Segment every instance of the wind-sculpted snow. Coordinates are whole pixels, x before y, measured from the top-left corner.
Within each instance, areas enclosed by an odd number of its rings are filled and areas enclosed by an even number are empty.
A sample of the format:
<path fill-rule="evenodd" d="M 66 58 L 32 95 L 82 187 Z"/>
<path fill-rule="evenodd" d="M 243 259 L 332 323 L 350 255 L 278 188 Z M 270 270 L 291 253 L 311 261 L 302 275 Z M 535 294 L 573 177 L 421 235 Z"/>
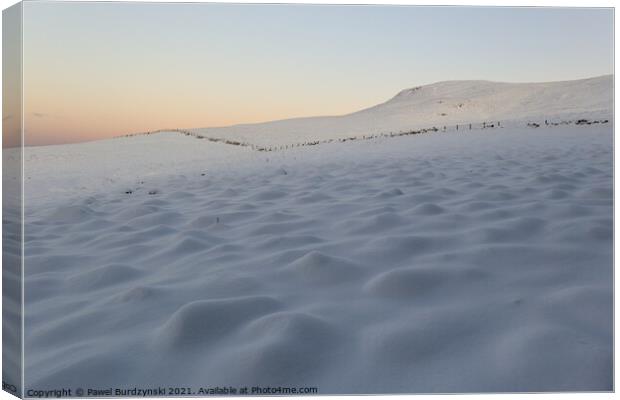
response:
<path fill-rule="evenodd" d="M 111 150 L 107 142 L 26 150 L 26 193 L 38 194 L 26 203 L 25 367 L 27 388 L 190 386 L 317 386 L 320 393 L 360 393 L 612 390 L 612 128 L 608 125 L 514 128 L 413 136 L 301 148 L 270 154 L 168 134 L 123 139 L 129 144 L 113 156 L 116 163 L 107 164 L 96 155 Z"/>

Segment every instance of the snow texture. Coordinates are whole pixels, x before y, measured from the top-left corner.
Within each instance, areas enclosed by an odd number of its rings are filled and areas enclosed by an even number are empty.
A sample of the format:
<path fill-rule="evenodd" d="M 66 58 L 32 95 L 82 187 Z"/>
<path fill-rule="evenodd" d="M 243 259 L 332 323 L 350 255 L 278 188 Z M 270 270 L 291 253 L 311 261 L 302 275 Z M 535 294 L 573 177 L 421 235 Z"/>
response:
<path fill-rule="evenodd" d="M 317 386 L 320 393 L 387 393 L 612 390 L 612 252 L 613 222 L 611 76 L 580 81 L 538 84 L 503 84 L 484 82 L 447 82 L 404 91 L 385 104 L 347 116 L 297 120 L 222 129 L 212 132 L 268 145 L 403 127 L 465 123 L 489 120 L 513 121 L 505 127 L 427 133 L 408 136 L 331 143 L 267 153 L 169 132 L 70 145 L 27 148 L 25 152 L 26 229 L 25 234 L 25 358 L 26 388 L 189 386 Z M 609 122 L 576 126 L 576 117 Z M 543 125 L 545 121 L 574 121 L 563 125 Z"/>

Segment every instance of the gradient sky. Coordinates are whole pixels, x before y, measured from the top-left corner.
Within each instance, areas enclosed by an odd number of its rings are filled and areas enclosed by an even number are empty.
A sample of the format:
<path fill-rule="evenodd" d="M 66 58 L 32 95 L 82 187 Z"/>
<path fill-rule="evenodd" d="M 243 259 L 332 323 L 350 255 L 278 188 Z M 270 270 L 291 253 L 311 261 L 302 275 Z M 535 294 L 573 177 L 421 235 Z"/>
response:
<path fill-rule="evenodd" d="M 24 113 L 27 144 L 34 145 L 84 141 L 155 129 L 219 126 L 302 116 L 343 114 L 383 102 L 405 88 L 442 80 L 471 79 L 522 82 L 577 79 L 613 73 L 613 11 L 609 9 L 359 6 L 124 3 L 80 3 L 28 2 L 24 4 Z"/>

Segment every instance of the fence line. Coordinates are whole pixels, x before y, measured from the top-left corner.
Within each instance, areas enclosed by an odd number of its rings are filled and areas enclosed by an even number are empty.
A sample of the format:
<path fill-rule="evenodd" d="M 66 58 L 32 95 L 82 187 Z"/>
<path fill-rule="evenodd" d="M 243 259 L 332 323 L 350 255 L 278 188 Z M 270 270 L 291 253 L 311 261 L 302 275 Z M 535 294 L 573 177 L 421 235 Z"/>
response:
<path fill-rule="evenodd" d="M 277 146 L 259 146 L 251 143 L 221 138 L 210 137 L 185 129 L 161 129 L 153 131 L 123 135 L 117 137 L 129 137 L 154 134 L 165 132 L 175 132 L 200 139 L 236 146 L 248 147 L 256 151 L 268 152 L 285 150 L 297 147 L 303 147 L 338 142 L 342 142 L 362 140 L 373 140 L 382 138 L 407 136 L 421 134 L 451 131 L 453 127 L 455 132 L 466 132 L 472 130 L 478 130 L 500 128 L 504 127 L 500 121 L 493 121 L 487 122 L 485 121 L 480 123 L 471 123 L 451 125 L 436 126 L 414 130 L 407 130 L 393 131 L 375 134 L 309 141 Z M 566 121 L 554 122 L 544 121 L 545 126 L 553 126 L 574 124 L 579 125 L 604 124 L 609 122 L 609 119 L 599 120 L 578 119 Z M 537 128 L 541 126 L 541 123 L 533 122 L 528 122 L 526 126 L 532 128 Z"/>

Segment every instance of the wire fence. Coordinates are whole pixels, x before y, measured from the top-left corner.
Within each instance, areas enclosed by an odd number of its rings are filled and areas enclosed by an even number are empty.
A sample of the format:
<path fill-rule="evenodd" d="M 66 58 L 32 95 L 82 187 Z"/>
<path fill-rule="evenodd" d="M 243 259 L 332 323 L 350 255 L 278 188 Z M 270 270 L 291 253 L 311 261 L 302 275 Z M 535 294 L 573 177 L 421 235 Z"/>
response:
<path fill-rule="evenodd" d="M 340 143 L 351 141 L 372 140 L 441 132 L 446 132 L 450 131 L 463 133 L 474 130 L 481 130 L 503 128 L 502 121 L 482 121 L 484 122 L 436 126 L 427 128 L 384 132 L 373 134 L 357 135 L 346 137 L 306 141 L 295 143 L 276 146 L 260 146 L 252 143 L 224 138 L 212 137 L 185 129 L 161 129 L 153 131 L 124 135 L 119 137 L 130 137 L 155 134 L 165 132 L 175 132 L 188 136 L 192 136 L 198 139 L 235 146 L 248 147 L 256 151 L 267 152 L 287 150 L 294 148 L 312 146 L 331 143 Z M 554 121 L 545 120 L 544 122 L 527 122 L 526 126 L 530 128 L 538 128 L 543 125 L 548 126 L 571 125 L 582 125 L 605 124 L 610 121 L 606 119 L 592 120 L 586 119 Z"/>

